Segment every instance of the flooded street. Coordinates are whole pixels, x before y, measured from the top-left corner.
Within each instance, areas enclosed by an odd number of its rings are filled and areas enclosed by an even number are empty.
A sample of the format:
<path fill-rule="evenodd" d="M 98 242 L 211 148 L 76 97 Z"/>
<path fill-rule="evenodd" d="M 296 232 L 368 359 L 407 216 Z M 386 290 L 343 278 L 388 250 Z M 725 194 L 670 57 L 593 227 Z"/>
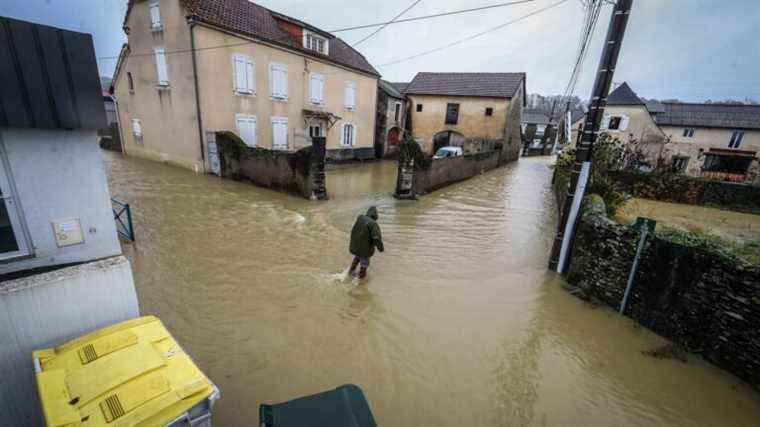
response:
<path fill-rule="evenodd" d="M 664 340 L 605 308 L 593 308 L 562 290 L 560 279 L 545 269 L 555 226 L 555 212 L 548 159 L 528 158 L 412 202 L 391 198 L 397 170 L 391 161 L 328 170 L 329 202 L 313 202 L 248 185 L 104 152 L 112 196 L 132 204 L 137 242 L 123 246 L 133 268 L 142 314 L 157 314 L 223 393 L 215 411 L 216 426 L 248 426 L 257 423 L 259 403 L 276 403 L 353 382 L 363 388 L 380 426 L 623 425 L 757 425 L 760 418 L 760 396 L 727 374 L 700 361 L 656 360 L 640 353 L 663 344 Z M 367 281 L 358 286 L 342 274 L 352 258 L 347 254 L 348 236 L 355 217 L 371 205 L 378 206 L 386 251 L 373 257 Z"/>

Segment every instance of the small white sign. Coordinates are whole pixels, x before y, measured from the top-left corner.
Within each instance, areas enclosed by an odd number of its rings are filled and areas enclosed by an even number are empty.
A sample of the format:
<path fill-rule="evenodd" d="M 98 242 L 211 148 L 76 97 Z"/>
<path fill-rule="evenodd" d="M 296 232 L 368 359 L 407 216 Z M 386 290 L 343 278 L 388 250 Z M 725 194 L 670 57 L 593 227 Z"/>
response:
<path fill-rule="evenodd" d="M 57 220 L 52 222 L 53 229 L 57 246 L 62 247 L 84 243 L 84 237 L 79 218 L 70 218 L 68 219 Z"/>

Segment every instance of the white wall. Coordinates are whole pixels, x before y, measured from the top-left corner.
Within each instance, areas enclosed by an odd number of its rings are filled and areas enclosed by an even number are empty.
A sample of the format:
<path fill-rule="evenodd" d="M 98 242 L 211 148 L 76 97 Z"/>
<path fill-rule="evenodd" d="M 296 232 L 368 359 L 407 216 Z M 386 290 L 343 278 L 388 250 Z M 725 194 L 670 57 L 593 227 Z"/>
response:
<path fill-rule="evenodd" d="M 0 421 L 1 426 L 43 426 L 41 407 L 38 400 L 32 355 L 33 350 L 51 347 L 100 328 L 125 320 L 139 316 L 139 309 L 130 264 L 122 255 L 108 259 L 65 268 L 16 280 L 0 282 Z"/>
<path fill-rule="evenodd" d="M 100 150 L 97 144 L 96 130 L 58 130 L 12 129 L 5 128 L 0 130 L 0 135 L 10 167 L 8 173 L 15 184 L 20 208 L 31 239 L 34 256 L 30 258 L 0 263 L 0 274 L 37 267 L 94 260 L 120 254 L 121 250 L 114 222 L 105 172 Z M 60 248 L 56 244 L 51 221 L 79 217 L 84 235 L 84 243 Z"/>

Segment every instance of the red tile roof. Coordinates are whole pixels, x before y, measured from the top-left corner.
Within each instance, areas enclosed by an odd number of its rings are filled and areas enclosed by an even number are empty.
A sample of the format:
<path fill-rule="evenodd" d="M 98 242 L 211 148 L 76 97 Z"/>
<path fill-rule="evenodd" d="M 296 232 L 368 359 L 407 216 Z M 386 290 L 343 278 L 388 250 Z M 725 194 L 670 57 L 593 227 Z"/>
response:
<path fill-rule="evenodd" d="M 338 64 L 379 77 L 379 72 L 367 61 L 365 57 L 342 40 L 306 23 L 269 10 L 248 0 L 179 0 L 188 13 L 188 18 L 192 18 L 199 22 L 208 24 L 245 36 L 261 39 L 269 42 L 300 51 L 312 56 L 325 59 Z M 298 40 L 278 25 L 278 19 L 301 25 L 306 29 L 321 35 L 329 36 L 329 55 L 323 55 L 317 52 L 303 48 L 303 40 Z M 125 26 L 132 7 L 136 0 L 129 0 L 127 11 L 124 22 Z"/>

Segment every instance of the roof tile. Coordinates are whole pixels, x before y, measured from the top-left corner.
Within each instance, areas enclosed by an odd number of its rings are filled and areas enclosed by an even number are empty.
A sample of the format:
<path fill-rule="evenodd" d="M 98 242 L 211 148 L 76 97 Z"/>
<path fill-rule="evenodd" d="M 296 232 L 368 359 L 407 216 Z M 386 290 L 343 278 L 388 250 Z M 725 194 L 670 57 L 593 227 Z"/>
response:
<path fill-rule="evenodd" d="M 512 98 L 525 81 L 525 73 L 439 73 L 421 72 L 416 75 L 405 91 L 406 94 L 489 97 L 500 98 Z"/>

